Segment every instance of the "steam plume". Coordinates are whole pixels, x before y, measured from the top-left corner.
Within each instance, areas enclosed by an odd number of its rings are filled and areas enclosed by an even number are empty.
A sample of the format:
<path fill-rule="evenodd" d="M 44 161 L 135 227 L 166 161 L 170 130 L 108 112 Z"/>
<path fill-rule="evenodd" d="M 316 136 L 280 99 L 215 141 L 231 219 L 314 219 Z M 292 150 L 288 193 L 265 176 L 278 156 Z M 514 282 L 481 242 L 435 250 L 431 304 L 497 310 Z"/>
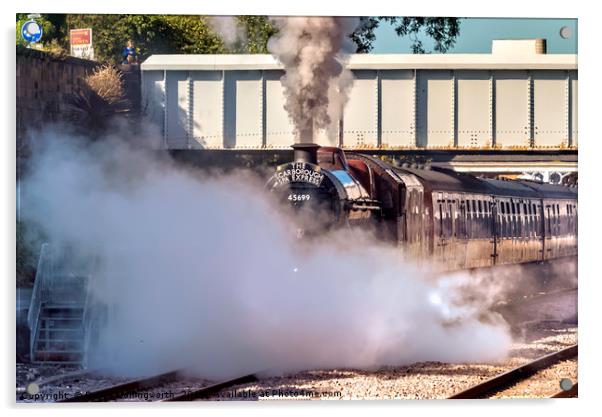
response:
<path fill-rule="evenodd" d="M 303 246 L 294 237 L 295 228 L 249 173 L 214 176 L 202 175 L 118 142 L 106 141 L 82 148 L 76 140 L 67 140 L 47 129 L 38 137 L 49 146 L 44 151 L 36 150 L 31 173 L 23 185 L 22 221 L 38 224 L 54 244 L 70 244 L 100 260 L 92 274 L 95 285 L 94 298 L 109 311 L 107 325 L 101 328 L 99 343 L 91 349 L 92 365 L 120 375 L 137 376 L 184 367 L 208 378 L 221 378 L 270 367 L 277 372 L 305 369 L 341 367 L 372 368 L 431 360 L 453 362 L 498 360 L 504 357 L 511 342 L 506 324 L 495 315 L 482 321 L 484 305 L 458 304 L 454 288 L 463 287 L 426 279 L 433 273 L 400 259 L 399 251 L 370 240 L 368 236 L 333 235 Z"/>
<path fill-rule="evenodd" d="M 298 141 L 312 141 L 311 133 L 315 129 L 325 129 L 332 143 L 353 80 L 351 72 L 345 68 L 343 53 L 351 51 L 352 45 L 347 35 L 353 32 L 359 23 L 359 18 L 323 17 L 281 17 L 272 19 L 279 29 L 278 33 L 269 40 L 268 49 L 284 66 L 285 74 L 282 80 L 284 86 L 286 99 L 285 108 L 293 122 Z"/>

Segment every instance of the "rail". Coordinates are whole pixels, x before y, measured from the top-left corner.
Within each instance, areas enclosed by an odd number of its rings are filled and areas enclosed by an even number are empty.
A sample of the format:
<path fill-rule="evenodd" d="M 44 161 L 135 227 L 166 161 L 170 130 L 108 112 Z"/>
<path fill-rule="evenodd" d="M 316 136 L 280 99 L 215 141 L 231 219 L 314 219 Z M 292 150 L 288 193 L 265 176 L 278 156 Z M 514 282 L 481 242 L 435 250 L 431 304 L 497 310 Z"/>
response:
<path fill-rule="evenodd" d="M 116 399 L 129 393 L 139 391 L 143 389 L 148 388 L 173 380 L 180 374 L 180 370 L 176 370 L 149 377 L 135 380 L 101 389 L 81 395 L 69 397 L 56 402 L 93 402 L 108 401 Z"/>
<path fill-rule="evenodd" d="M 81 395 L 73 396 L 57 401 L 58 402 L 91 402 L 110 401 L 124 397 L 128 394 L 137 392 L 142 390 L 156 387 L 162 384 L 176 380 L 182 373 L 180 369 L 145 378 L 138 379 L 90 392 Z M 198 399 L 207 398 L 221 390 L 232 386 L 257 381 L 258 379 L 257 374 L 248 374 L 243 376 L 223 381 L 162 400 L 160 402 L 169 401 L 193 401 Z"/>
<path fill-rule="evenodd" d="M 193 401 L 199 399 L 207 398 L 224 389 L 236 385 L 254 382 L 258 380 L 257 374 L 249 374 L 224 381 L 186 393 L 162 400 L 164 402 L 174 402 Z"/>
<path fill-rule="evenodd" d="M 574 345 L 561 350 L 547 355 L 494 377 L 448 397 L 450 399 L 474 399 L 488 397 L 516 383 L 528 378 L 537 372 L 553 365 L 560 361 L 577 357 L 578 353 L 578 345 Z"/>

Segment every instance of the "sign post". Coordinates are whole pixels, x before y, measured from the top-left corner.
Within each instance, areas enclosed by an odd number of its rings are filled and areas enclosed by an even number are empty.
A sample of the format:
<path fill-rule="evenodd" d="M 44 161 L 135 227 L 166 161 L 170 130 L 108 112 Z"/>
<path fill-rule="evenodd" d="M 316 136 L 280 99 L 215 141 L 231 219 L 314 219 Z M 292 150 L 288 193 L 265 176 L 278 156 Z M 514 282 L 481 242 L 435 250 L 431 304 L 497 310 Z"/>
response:
<path fill-rule="evenodd" d="M 70 49 L 71 55 L 77 57 L 85 59 L 94 60 L 94 52 L 92 40 L 92 28 L 87 28 L 85 29 L 74 29 L 70 30 Z"/>
<path fill-rule="evenodd" d="M 30 46 L 30 44 L 34 44 L 40 41 L 43 34 L 42 26 L 34 19 L 41 16 L 38 14 L 31 14 L 27 16 L 29 20 L 22 25 L 21 30 L 21 34 L 22 38 L 26 41 L 28 49 Z"/>

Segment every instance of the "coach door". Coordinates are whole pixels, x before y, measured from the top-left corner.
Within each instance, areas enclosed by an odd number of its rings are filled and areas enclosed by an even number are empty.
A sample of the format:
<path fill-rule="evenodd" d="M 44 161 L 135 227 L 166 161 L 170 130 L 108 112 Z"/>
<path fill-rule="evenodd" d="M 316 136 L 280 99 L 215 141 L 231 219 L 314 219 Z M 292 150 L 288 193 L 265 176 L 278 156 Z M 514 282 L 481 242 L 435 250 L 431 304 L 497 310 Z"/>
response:
<path fill-rule="evenodd" d="M 556 257 L 558 250 L 558 245 L 559 219 L 558 211 L 559 206 L 556 202 L 548 200 L 543 200 L 543 206 L 545 219 L 544 222 L 544 242 L 543 246 L 544 260 Z"/>
<path fill-rule="evenodd" d="M 455 242 L 454 237 L 455 230 L 456 204 L 456 200 L 449 195 L 442 193 L 434 193 L 437 197 L 434 201 L 435 239 L 435 258 L 439 261 L 450 267 L 455 267 L 454 262 L 454 246 Z"/>
<path fill-rule="evenodd" d="M 496 265 L 498 256 L 498 244 L 500 236 L 501 230 L 501 220 L 498 216 L 498 210 L 497 201 L 494 196 L 489 203 L 491 216 L 491 223 L 492 237 L 491 242 L 492 246 L 491 255 L 491 261 L 492 265 Z"/>
<path fill-rule="evenodd" d="M 403 181 L 405 188 L 404 192 L 399 194 L 402 200 L 400 203 L 403 208 L 398 226 L 403 229 L 404 245 L 404 251 L 410 256 L 414 258 L 422 258 L 428 256 L 428 243 L 425 237 L 425 225 L 424 194 L 423 187 L 417 179 L 412 175 L 408 175 L 397 173 L 398 177 Z"/>

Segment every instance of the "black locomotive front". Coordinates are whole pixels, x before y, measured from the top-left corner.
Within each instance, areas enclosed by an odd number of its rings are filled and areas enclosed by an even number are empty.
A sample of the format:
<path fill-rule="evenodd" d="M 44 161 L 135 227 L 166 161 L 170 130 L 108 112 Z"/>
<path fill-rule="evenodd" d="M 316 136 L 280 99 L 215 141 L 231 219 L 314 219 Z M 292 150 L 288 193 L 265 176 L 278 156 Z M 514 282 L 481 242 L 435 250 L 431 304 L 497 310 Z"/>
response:
<path fill-rule="evenodd" d="M 317 233 L 337 227 L 350 226 L 361 220 L 368 220 L 371 216 L 371 212 L 379 208 L 375 202 L 370 200 L 368 194 L 358 181 L 352 176 L 344 163 L 329 163 L 328 158 L 335 159 L 334 155 L 329 154 L 328 149 L 319 153 L 320 146 L 312 143 L 300 143 L 294 145 L 294 161 L 278 166 L 276 171 L 267 183 L 267 187 L 283 205 L 290 207 L 297 221 L 301 233 Z M 320 154 L 324 160 L 321 164 L 318 160 Z"/>

